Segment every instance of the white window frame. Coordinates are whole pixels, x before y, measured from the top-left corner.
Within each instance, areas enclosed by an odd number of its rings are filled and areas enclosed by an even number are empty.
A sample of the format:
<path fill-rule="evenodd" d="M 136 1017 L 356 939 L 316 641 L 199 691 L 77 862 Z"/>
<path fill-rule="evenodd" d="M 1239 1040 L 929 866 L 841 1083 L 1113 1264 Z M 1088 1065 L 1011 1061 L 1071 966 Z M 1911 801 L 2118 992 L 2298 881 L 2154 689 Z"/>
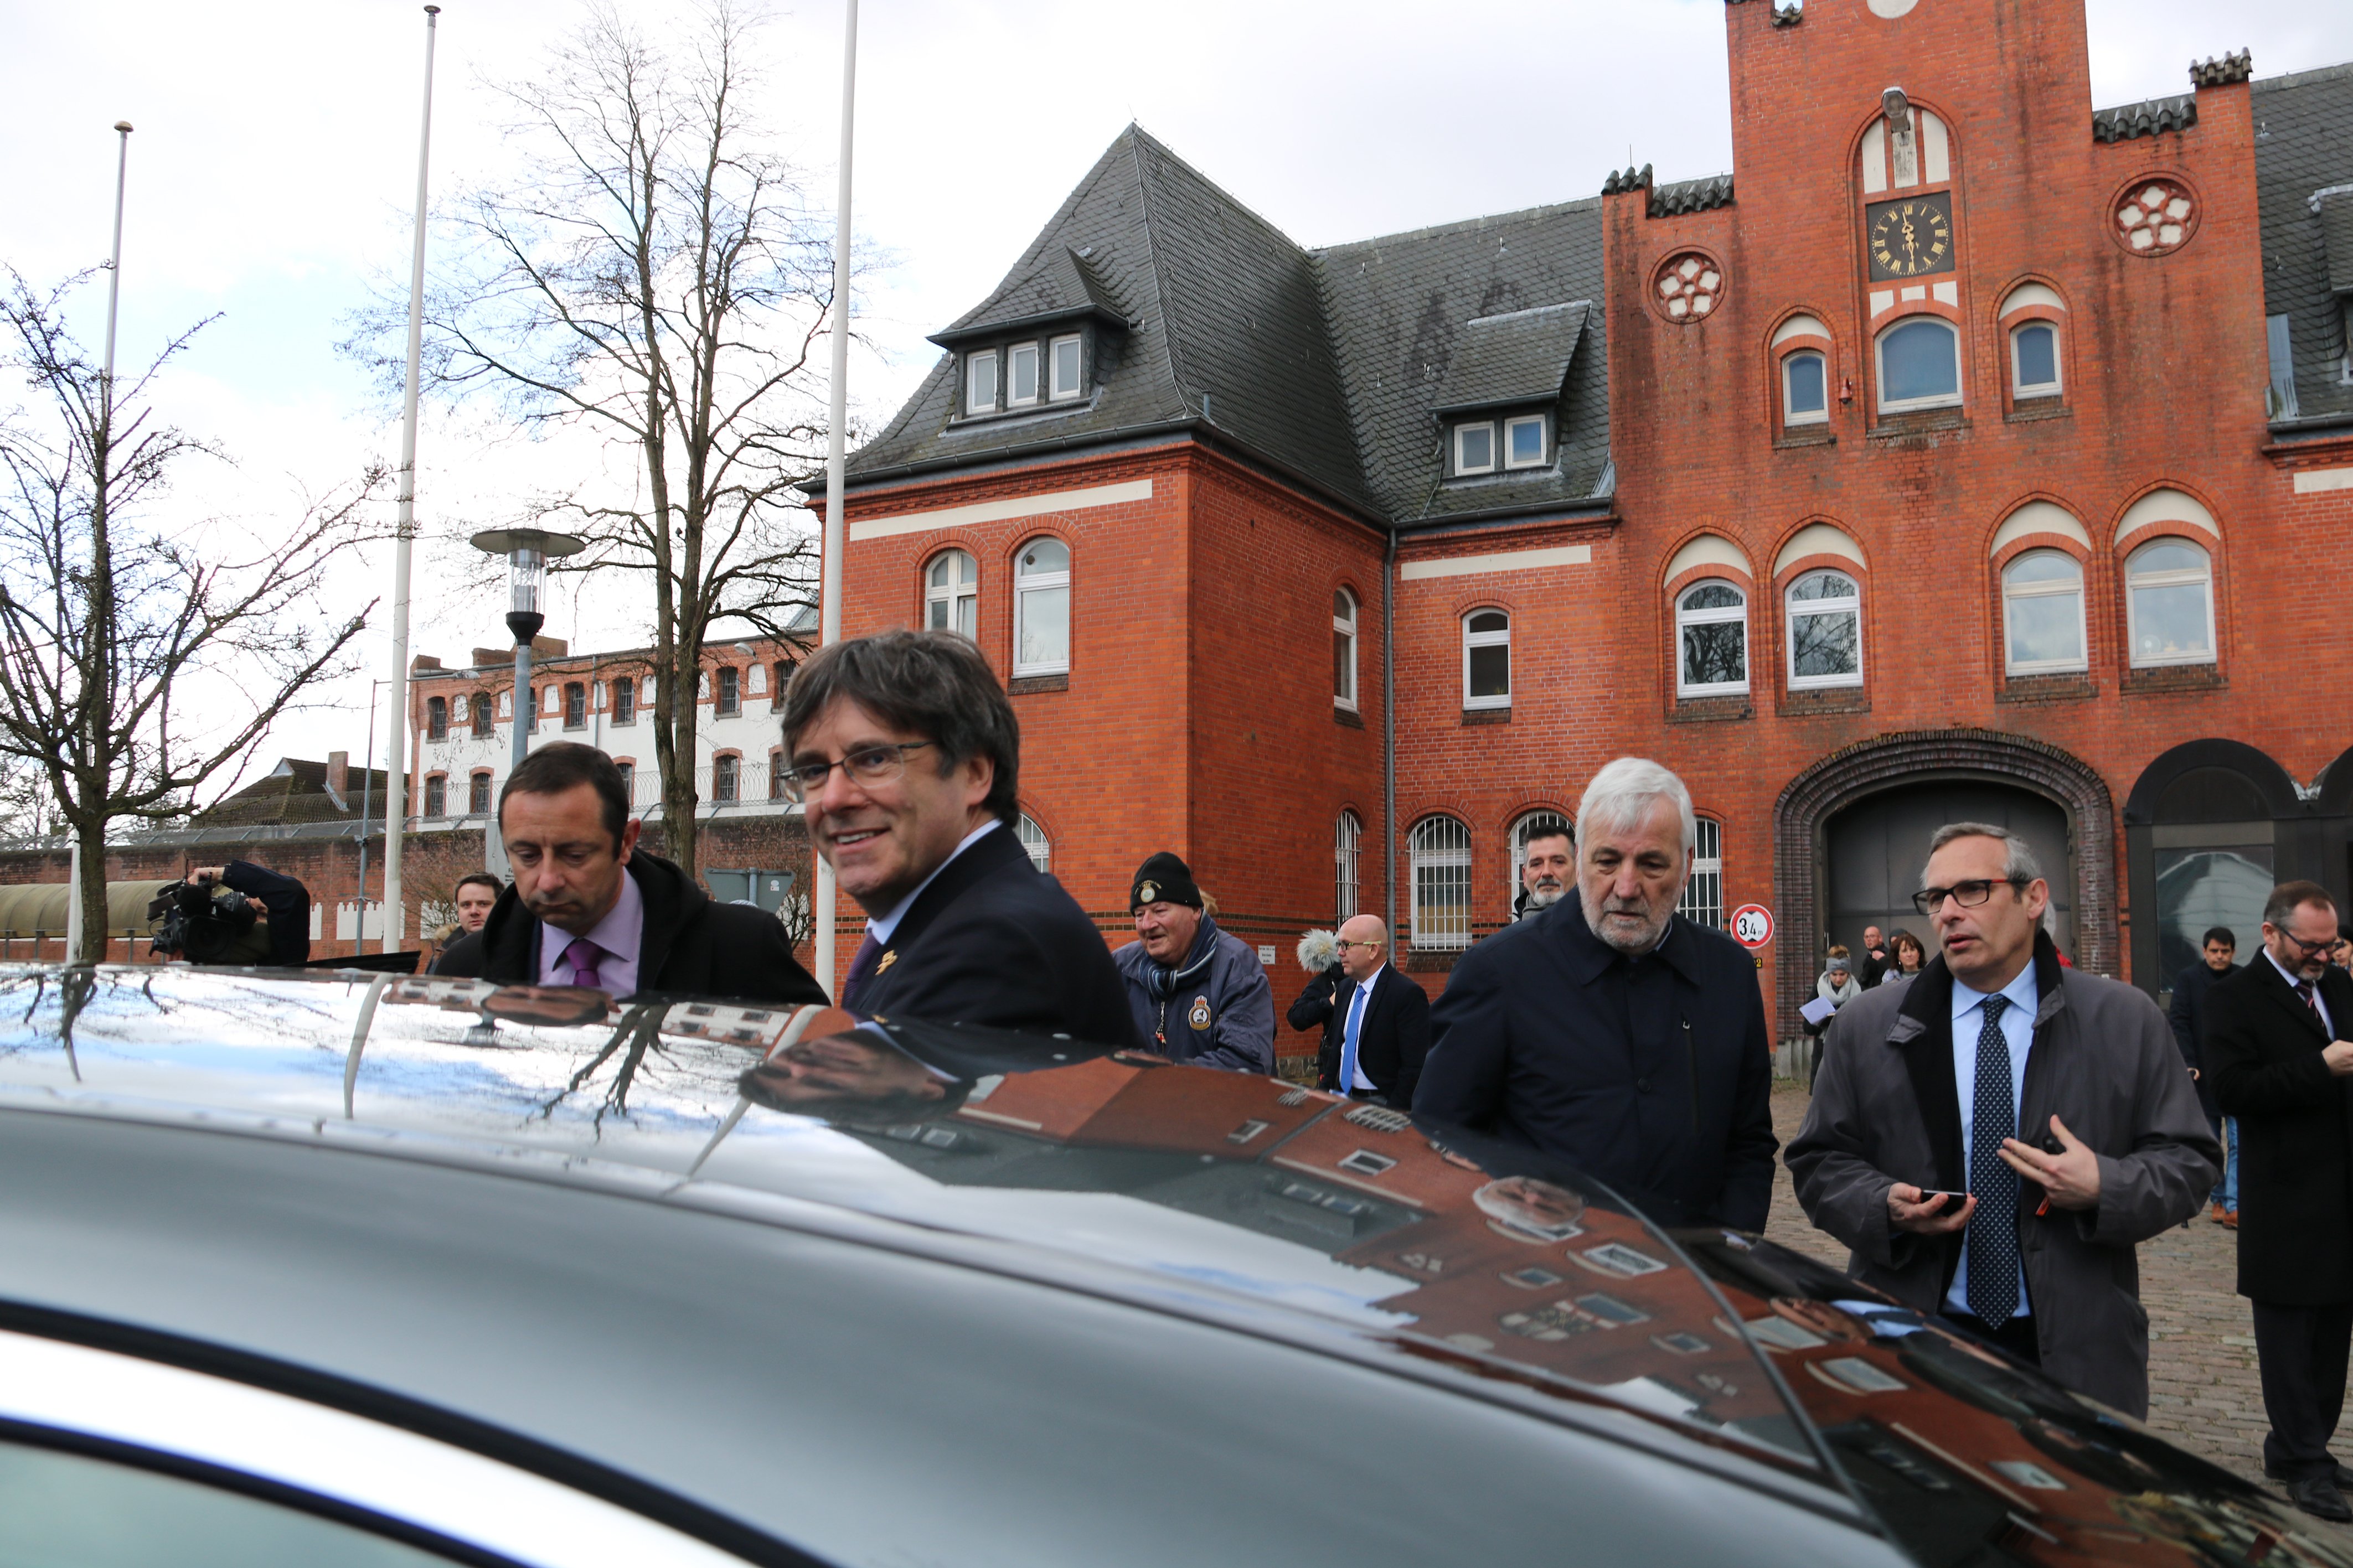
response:
<path fill-rule="evenodd" d="M 1475 607 L 1464 613 L 1460 621 L 1462 647 L 1462 696 L 1464 710 L 1486 710 L 1507 709 L 1512 706 L 1513 670 L 1511 654 L 1511 612 L 1492 605 Z M 1506 670 L 1505 692 L 1500 696 L 1472 697 L 1471 688 L 1472 652 L 1473 648 L 1499 647 L 1505 648 Z M 1472 632 L 1470 622 L 1482 615 L 1500 615 L 1504 618 L 1505 626 L 1499 631 Z"/>
<path fill-rule="evenodd" d="M 1040 873 L 1050 872 L 1051 843 L 1041 826 L 1027 813 L 1018 814 L 1016 826 L 1016 836 L 1036 869 Z"/>
<path fill-rule="evenodd" d="M 1344 809 L 1335 820 L 1335 922 L 1344 922 L 1361 911 L 1360 848 L 1363 830 L 1361 821 L 1352 810 Z"/>
<path fill-rule="evenodd" d="M 1960 335 L 1955 323 L 1938 315 L 1914 312 L 1888 324 L 1873 339 L 1873 353 L 1879 396 L 1878 408 L 1883 413 L 1901 413 L 1960 406 L 1964 401 L 1966 380 L 1962 363 Z M 1951 338 L 1954 355 L 1955 390 L 1952 394 L 1891 401 L 1886 395 L 1884 348 L 1891 336 L 1898 331 L 1922 322 L 1930 322 L 1943 328 Z"/>
<path fill-rule="evenodd" d="M 1482 475 L 1497 471 L 1496 427 L 1493 421 L 1471 420 L 1456 424 L 1452 430 L 1452 465 L 1454 473 L 1459 476 Z M 1463 447 L 1466 435 L 1473 430 L 1485 431 L 1488 439 L 1489 461 L 1482 466 L 1470 466 L 1465 462 Z"/>
<path fill-rule="evenodd" d="M 1539 808 L 1526 813 L 1514 822 L 1510 834 L 1510 866 L 1505 897 L 1515 904 L 1520 893 L 1529 839 L 1540 829 L 1549 832 L 1569 831 L 1573 837 L 1573 826 L 1567 815 L 1550 808 Z"/>
<path fill-rule="evenodd" d="M 2063 396 L 2063 369 L 2061 363 L 2061 345 L 2058 322 L 2037 318 L 2012 325 L 2008 331 L 2013 402 L 2045 400 Z M 2020 352 L 2020 339 L 2026 331 L 2038 328 L 2047 330 L 2052 333 L 2052 381 L 2030 384 L 2024 380 Z"/>
<path fill-rule="evenodd" d="M 1048 395 L 1050 400 L 1059 401 L 1072 399 L 1082 395 L 1084 383 L 1084 368 L 1082 341 L 1081 334 L 1068 334 L 1050 340 L 1047 350 L 1047 370 L 1050 380 Z M 1070 384 L 1066 387 L 1061 381 L 1061 350 L 1066 344 L 1071 348 L 1072 374 Z"/>
<path fill-rule="evenodd" d="M 1345 637 L 1345 691 L 1335 691 L 1334 707 L 1352 712 L 1356 711 L 1358 707 L 1357 614 L 1359 606 L 1355 595 L 1345 588 L 1335 589 L 1335 600 L 1333 626 L 1335 637 Z M 1345 617 L 1338 608 L 1340 601 L 1345 601 L 1348 608 Z"/>
<path fill-rule="evenodd" d="M 1725 578 L 1710 578 L 1689 584 L 1676 594 L 1674 603 L 1675 642 L 1673 651 L 1677 694 L 1680 699 L 1746 694 L 1752 689 L 1754 643 L 1747 624 L 1750 592 L 1741 584 Z M 1742 628 L 1743 678 L 1737 681 L 1687 684 L 1684 679 L 1683 637 L 1687 626 L 1721 624 L 1737 621 Z M 1730 608 L 1688 609 L 1684 601 L 1696 591 L 1710 586 L 1726 587 L 1739 597 L 1739 604 Z"/>
<path fill-rule="evenodd" d="M 946 629 L 976 637 L 978 572 L 977 563 L 971 553 L 957 547 L 935 552 L 922 567 L 924 591 L 924 625 L 927 629 Z M 933 583 L 933 574 L 941 563 L 958 557 L 972 568 L 969 579 L 953 571 L 950 581 L 944 585 Z M 934 626 L 934 605 L 947 605 L 947 620 L 944 628 Z M 964 623 L 968 612 L 971 624 L 968 627 Z"/>
<path fill-rule="evenodd" d="M 1040 539 L 1051 539 L 1068 552 L 1068 542 L 1051 535 L 1036 535 L 1023 541 L 1015 553 L 1016 604 L 1014 649 L 1016 659 L 1014 673 L 1017 678 L 1069 673 L 1069 652 L 1075 637 L 1074 595 L 1066 599 L 1065 657 L 1060 662 L 1019 663 L 1018 656 L 1023 641 L 1022 631 L 1030 596 L 1040 591 L 1071 588 L 1072 574 L 1068 567 L 1057 572 L 1022 574 L 1018 557 Z"/>
<path fill-rule="evenodd" d="M 1005 405 L 1008 407 L 1034 405 L 1042 401 L 1044 393 L 1043 373 L 1046 367 L 1039 362 L 1040 349 L 1037 342 L 1013 344 L 1008 349 L 1007 373 L 1004 392 Z M 1031 394 L 1027 397 L 1017 395 L 1018 366 L 1026 356 L 1030 364 Z"/>
<path fill-rule="evenodd" d="M 1506 468 L 1527 469 L 1544 467 L 1551 456 L 1548 420 L 1542 415 L 1510 417 L 1504 422 L 1502 456 Z M 1524 462 L 1512 457 L 1514 432 L 1526 426 L 1534 426 L 1537 431 L 1538 456 Z"/>
<path fill-rule="evenodd" d="M 1457 817 L 1435 814 L 1418 822 L 1409 833 L 1411 946 L 1419 952 L 1464 951 L 1472 943 L 1471 895 L 1472 852 L 1469 826 Z M 1446 890 L 1460 889 L 1459 916 L 1451 910 L 1443 921 L 1427 920 L 1424 895 L 1442 882 Z M 1438 842 L 1441 835 L 1449 841 Z"/>
<path fill-rule="evenodd" d="M 2215 621 L 2215 599 L 2211 552 L 2193 539 L 2168 534 L 2139 542 L 2126 560 L 2124 575 L 2127 612 L 2128 661 L 2132 668 L 2160 668 L 2217 664 L 2218 646 Z M 2183 586 L 2195 582 L 2204 588 L 2206 648 L 2201 654 L 2141 657 L 2138 652 L 2137 589 Z M 2166 570 L 2144 574 L 2136 571 L 2131 562 L 2152 547 L 2175 543 L 2198 551 L 2205 563 L 2199 571 Z"/>
<path fill-rule="evenodd" d="M 1715 930 L 1725 929 L 1725 917 L 1723 876 L 1722 824 L 1702 816 L 1696 819 L 1696 839 L 1692 858 L 1691 872 L 1678 903 L 1677 913 L 1694 923 Z"/>
<path fill-rule="evenodd" d="M 1817 568 L 1806 570 L 1792 581 L 1783 596 L 1787 645 L 1786 662 L 1788 684 L 1791 690 L 1855 688 L 1863 685 L 1864 653 L 1861 620 L 1861 587 L 1858 576 L 1841 568 Z M 1841 613 L 1852 615 L 1855 624 L 1856 668 L 1850 674 L 1800 677 L 1796 672 L 1797 642 L 1794 621 L 1800 616 L 1811 616 Z M 1844 578 L 1855 591 L 1850 597 L 1800 601 L 1794 598 L 1797 587 L 1827 571 Z"/>
<path fill-rule="evenodd" d="M 965 411 L 967 416 L 995 412 L 1002 391 L 998 375 L 999 361 L 997 350 L 972 353 L 966 356 Z M 990 384 L 990 395 L 984 402 L 977 395 L 979 374 L 985 364 Z"/>
<path fill-rule="evenodd" d="M 2003 607 L 2003 644 L 2006 673 L 2013 676 L 2088 670 L 2088 646 L 2085 581 L 2082 563 L 2066 552 L 2053 549 L 2037 549 L 2021 552 L 2004 566 L 2001 573 L 2001 594 Z M 2072 593 L 2075 598 L 2078 655 L 2072 659 L 2017 661 L 2012 658 L 2011 607 L 2014 599 L 2054 597 Z M 2073 586 L 2050 583 L 2037 583 L 2013 586 L 2010 574 L 2026 562 L 2044 557 L 2063 559 L 2075 572 Z"/>
<path fill-rule="evenodd" d="M 1785 429 L 1828 424 L 1830 395 L 1827 353 L 1818 348 L 1802 348 L 1784 354 L 1779 364 L 1783 411 L 1782 421 Z M 1822 405 L 1817 411 L 1799 411 L 1794 406 L 1794 393 L 1790 376 L 1791 368 L 1799 359 L 1810 358 L 1820 364 L 1822 372 Z"/>

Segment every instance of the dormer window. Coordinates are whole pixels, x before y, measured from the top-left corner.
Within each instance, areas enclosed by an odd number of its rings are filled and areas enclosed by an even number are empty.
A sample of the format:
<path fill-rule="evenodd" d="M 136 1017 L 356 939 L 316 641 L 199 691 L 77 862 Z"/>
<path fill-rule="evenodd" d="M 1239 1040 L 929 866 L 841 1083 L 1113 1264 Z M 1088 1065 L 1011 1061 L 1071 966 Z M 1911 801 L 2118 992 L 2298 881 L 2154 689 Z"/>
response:
<path fill-rule="evenodd" d="M 965 412 L 968 416 L 994 411 L 997 405 L 998 389 L 998 356 L 995 351 L 970 353 L 966 358 L 966 388 Z"/>
<path fill-rule="evenodd" d="M 1079 397 L 1082 392 L 1082 339 L 1077 333 L 1053 339 L 1050 345 L 1050 399 L 1060 400 Z"/>
<path fill-rule="evenodd" d="M 1039 352 L 1037 343 L 1025 343 L 1012 346 L 1008 352 L 1008 404 L 1015 406 L 1037 403 L 1039 397 Z"/>
<path fill-rule="evenodd" d="M 1539 415 L 1510 418 L 1505 425 L 1505 460 L 1507 468 L 1519 468 L 1541 467 L 1548 457 L 1546 419 Z"/>
<path fill-rule="evenodd" d="M 1458 476 L 1489 473 L 1496 469 L 1494 425 L 1487 420 L 1458 424 L 1453 430 L 1453 469 Z"/>

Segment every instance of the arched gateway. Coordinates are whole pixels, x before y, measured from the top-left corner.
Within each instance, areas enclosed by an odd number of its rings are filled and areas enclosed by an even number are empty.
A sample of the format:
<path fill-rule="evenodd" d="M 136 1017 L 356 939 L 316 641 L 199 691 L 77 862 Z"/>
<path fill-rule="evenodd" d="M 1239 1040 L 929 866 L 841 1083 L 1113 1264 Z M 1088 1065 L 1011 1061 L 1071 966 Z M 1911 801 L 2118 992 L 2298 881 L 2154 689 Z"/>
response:
<path fill-rule="evenodd" d="M 1910 889 L 1937 811 L 1985 810 L 2037 846 L 2060 905 L 2063 938 L 2073 935 L 2072 960 L 2087 972 L 2116 974 L 2118 962 L 2114 814 L 2108 787 L 2093 769 L 2062 750 L 2032 738 L 1971 729 L 1886 735 L 1846 748 L 1813 763 L 1783 789 L 1775 808 L 1775 883 L 1780 934 L 1777 942 L 1778 1038 L 1799 1033 L 1798 1008 L 1812 995 L 1833 907 L 1858 926 L 1883 903 L 1898 911 Z M 1833 837 L 1840 853 L 1869 862 L 1840 868 L 1832 860 Z M 1934 948 L 1926 922 L 1915 917 L 1907 923 Z M 2054 857 L 2053 841 L 2062 825 L 2066 834 Z"/>

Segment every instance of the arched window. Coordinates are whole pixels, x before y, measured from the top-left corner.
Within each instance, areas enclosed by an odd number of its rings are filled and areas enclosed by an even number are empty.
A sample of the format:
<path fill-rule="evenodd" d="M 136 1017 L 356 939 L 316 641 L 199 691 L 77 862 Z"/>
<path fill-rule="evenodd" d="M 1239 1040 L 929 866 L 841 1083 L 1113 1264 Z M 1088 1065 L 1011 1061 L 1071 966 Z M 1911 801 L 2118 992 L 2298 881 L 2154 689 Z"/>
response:
<path fill-rule="evenodd" d="M 2144 667 L 2214 662 L 2215 647 L 2211 561 L 2204 551 L 2184 540 L 2165 537 L 2135 552 L 2126 563 L 2127 603 L 2132 666 Z"/>
<path fill-rule="evenodd" d="M 584 729 L 587 721 L 587 699 L 586 684 L 580 682 L 570 682 L 564 687 L 564 726 L 569 730 Z"/>
<path fill-rule="evenodd" d="M 1540 833 L 1567 833 L 1572 830 L 1567 818 L 1558 812 L 1548 809 L 1539 809 L 1525 815 L 1513 826 L 1510 837 L 1511 851 L 1510 880 L 1507 886 L 1507 895 L 1515 901 L 1521 889 L 1522 876 L 1526 861 L 1528 841 Z"/>
<path fill-rule="evenodd" d="M 619 774 L 625 804 L 633 808 L 635 805 L 634 783 L 635 768 L 633 762 L 618 761 L 616 765 Z"/>
<path fill-rule="evenodd" d="M 1794 689 L 1853 686 L 1862 684 L 1859 589 L 1855 582 L 1841 572 L 1825 570 L 1804 574 L 1789 587 L 1788 597 L 1790 688 Z"/>
<path fill-rule="evenodd" d="M 1824 424 L 1828 421 L 1826 359 L 1821 353 L 1809 350 L 1789 353 L 1781 362 L 1784 426 L 1799 426 Z"/>
<path fill-rule="evenodd" d="M 1507 613 L 1492 609 L 1473 612 L 1463 618 L 1463 705 L 1465 709 L 1507 709 L 1512 702 L 1510 618 Z"/>
<path fill-rule="evenodd" d="M 961 550 L 949 550 L 934 557 L 925 570 L 925 624 L 929 628 L 956 631 L 969 637 L 976 637 L 977 613 L 977 565 L 972 555 Z"/>
<path fill-rule="evenodd" d="M 1877 342 L 1880 383 L 1879 405 L 1883 414 L 1957 405 L 1961 400 L 1957 335 L 1952 324 L 1935 317 L 1917 315 L 1883 331 Z"/>
<path fill-rule="evenodd" d="M 1468 826 L 1452 817 L 1432 816 L 1414 826 L 1409 838 L 1412 882 L 1411 943 L 1418 951 L 1465 950 L 1471 943 L 1471 839 Z"/>
<path fill-rule="evenodd" d="M 1746 693 L 1750 689 L 1746 650 L 1746 593 L 1727 581 L 1710 580 L 1689 586 L 1677 598 L 1678 695 L 1685 698 Z"/>
<path fill-rule="evenodd" d="M 1678 905 L 1678 912 L 1692 922 L 1712 929 L 1725 929 L 1721 824 L 1702 816 L 1695 821 L 1696 832 L 1691 875 Z"/>
<path fill-rule="evenodd" d="M 1335 591 L 1333 616 L 1333 690 L 1335 706 L 1352 711 L 1357 708 L 1356 631 L 1358 612 L 1355 598 L 1345 588 Z"/>
<path fill-rule="evenodd" d="M 487 816 L 491 811 L 491 774 L 488 772 L 475 772 L 470 777 L 468 810 L 470 816 Z"/>
<path fill-rule="evenodd" d="M 1360 912 L 1359 848 L 1362 828 L 1360 821 L 1352 811 L 1344 810 L 1335 820 L 1335 921 L 1343 922 Z"/>
<path fill-rule="evenodd" d="M 2018 556 L 2001 573 L 2005 625 L 2006 669 L 2012 675 L 2078 670 L 2087 668 L 2084 584 L 2081 566 L 2073 556 L 2057 550 L 2035 550 Z"/>
<path fill-rule="evenodd" d="M 1039 873 L 1050 871 L 1051 844 L 1043 830 L 1027 813 L 1018 816 L 1016 826 L 1017 838 Z"/>
<path fill-rule="evenodd" d="M 780 748 L 772 748 L 767 754 L 767 784 L 766 798 L 773 802 L 785 802 L 789 798 L 785 792 L 785 765 L 784 753 Z"/>
<path fill-rule="evenodd" d="M 632 725 L 637 716 L 638 685 L 633 678 L 622 677 L 614 680 L 611 710 L 611 722 L 617 726 Z"/>
<path fill-rule="evenodd" d="M 436 773 L 427 776 L 425 782 L 424 816 L 438 818 L 446 815 L 447 800 L 447 775 Z"/>
<path fill-rule="evenodd" d="M 2056 326 L 2050 321 L 2033 321 L 2012 329 L 2010 337 L 2013 400 L 2020 401 L 2059 396 L 2063 391 L 2059 363 Z"/>
<path fill-rule="evenodd" d="M 427 704 L 427 739 L 433 741 L 445 741 L 448 733 L 448 706 L 447 698 L 436 696 L 428 699 Z"/>
<path fill-rule="evenodd" d="M 740 757 L 733 754 L 722 754 L 714 758 L 712 772 L 712 795 L 715 804 L 731 805 L 738 803 L 740 789 Z"/>
<path fill-rule="evenodd" d="M 491 696 L 483 691 L 471 694 L 470 701 L 471 726 L 476 739 L 490 739 L 494 734 L 493 704 Z"/>
<path fill-rule="evenodd" d="M 1068 673 L 1070 667 L 1071 574 L 1069 547 L 1052 537 L 1039 537 L 1024 546 L 1017 561 L 1016 643 L 1014 674 L 1018 677 Z"/>

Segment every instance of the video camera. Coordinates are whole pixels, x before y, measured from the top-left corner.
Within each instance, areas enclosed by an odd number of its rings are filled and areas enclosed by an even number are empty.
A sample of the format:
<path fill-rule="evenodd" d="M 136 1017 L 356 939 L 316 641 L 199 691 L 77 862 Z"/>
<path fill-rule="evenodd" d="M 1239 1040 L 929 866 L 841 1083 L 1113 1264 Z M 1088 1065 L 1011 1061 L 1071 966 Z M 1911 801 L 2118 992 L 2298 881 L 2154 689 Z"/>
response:
<path fill-rule="evenodd" d="M 200 964 L 256 965 L 269 963 L 269 942 L 265 919 L 258 900 L 207 878 L 196 881 L 165 884 L 148 907 L 152 949 L 157 953 Z"/>

